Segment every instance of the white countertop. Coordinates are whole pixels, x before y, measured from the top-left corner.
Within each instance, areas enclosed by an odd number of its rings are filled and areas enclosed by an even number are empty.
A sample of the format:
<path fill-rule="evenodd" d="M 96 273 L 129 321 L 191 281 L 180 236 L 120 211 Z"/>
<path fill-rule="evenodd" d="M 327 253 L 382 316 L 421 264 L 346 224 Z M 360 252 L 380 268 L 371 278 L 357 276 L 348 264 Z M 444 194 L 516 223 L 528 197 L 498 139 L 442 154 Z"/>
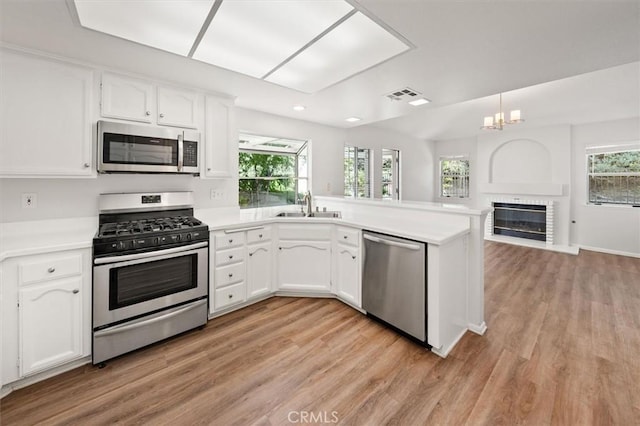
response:
<path fill-rule="evenodd" d="M 57 219 L 38 221 L 32 221 L 0 223 L 0 261 L 10 257 L 43 253 L 47 252 L 68 250 L 92 247 L 92 240 L 98 230 L 98 217 L 82 217 L 80 218 Z"/>
<path fill-rule="evenodd" d="M 436 245 L 440 245 L 469 233 L 470 229 L 468 222 L 455 221 L 449 222 L 424 220 L 418 216 L 414 219 L 396 220 L 393 216 L 370 213 L 342 211 L 342 218 L 295 218 L 275 217 L 279 212 L 298 210 L 296 206 L 241 210 L 237 207 L 227 208 L 195 209 L 194 216 L 208 225 L 210 230 L 247 227 L 276 223 L 322 223 L 342 225 L 395 235 Z M 0 223 L 0 261 L 11 257 L 92 247 L 92 240 L 98 230 L 98 217 L 83 217 L 77 218 Z M 463 206 L 459 208 L 453 207 L 437 208 L 438 203 L 419 203 L 412 207 L 416 209 L 448 213 L 463 212 L 474 215 L 482 211 L 465 210 Z M 406 208 L 413 204 L 397 203 L 393 207 Z M 332 197 L 318 197 L 320 202 L 328 200 Z M 388 202 L 370 201 L 378 205 L 384 205 Z"/>
<path fill-rule="evenodd" d="M 486 215 L 494 209 L 488 206 L 470 206 L 466 204 L 418 201 L 407 201 L 374 199 L 357 199 L 335 196 L 318 196 L 313 199 L 319 205 L 325 202 L 337 202 L 363 206 L 368 205 L 378 207 L 398 208 L 427 211 L 446 213 L 473 216 Z"/>

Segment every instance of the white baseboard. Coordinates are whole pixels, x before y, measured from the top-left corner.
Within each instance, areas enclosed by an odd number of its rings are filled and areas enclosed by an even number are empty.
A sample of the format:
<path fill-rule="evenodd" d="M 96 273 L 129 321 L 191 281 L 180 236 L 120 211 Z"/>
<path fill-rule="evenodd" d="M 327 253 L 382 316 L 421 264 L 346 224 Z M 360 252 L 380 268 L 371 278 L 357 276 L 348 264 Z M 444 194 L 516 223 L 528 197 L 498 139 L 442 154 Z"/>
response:
<path fill-rule="evenodd" d="M 640 253 L 627 252 L 623 251 L 606 249 L 602 248 L 580 245 L 579 247 L 584 250 L 598 252 L 615 255 L 631 257 L 638 258 L 640 258 Z"/>
<path fill-rule="evenodd" d="M 456 346 L 459 341 L 463 336 L 466 333 L 467 329 L 463 329 L 460 333 L 451 343 L 451 344 L 446 347 L 434 348 L 431 349 L 432 352 L 439 356 L 443 358 L 446 358 L 452 349 Z"/>
<path fill-rule="evenodd" d="M 480 325 L 472 324 L 468 324 L 468 329 L 472 332 L 479 335 L 484 335 L 485 331 L 486 333 L 487 327 L 486 322 L 483 321 Z"/>

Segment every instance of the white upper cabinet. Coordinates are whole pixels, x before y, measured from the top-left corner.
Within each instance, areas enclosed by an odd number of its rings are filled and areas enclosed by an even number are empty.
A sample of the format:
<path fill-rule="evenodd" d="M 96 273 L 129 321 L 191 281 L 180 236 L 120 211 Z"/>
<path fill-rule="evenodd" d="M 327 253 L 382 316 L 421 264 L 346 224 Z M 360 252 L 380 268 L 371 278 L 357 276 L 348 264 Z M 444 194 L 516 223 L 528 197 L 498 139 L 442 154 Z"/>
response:
<path fill-rule="evenodd" d="M 155 112 L 153 105 L 153 84 L 144 81 L 131 78 L 118 76 L 113 74 L 103 73 L 101 85 L 101 113 L 103 117 L 151 123 Z"/>
<path fill-rule="evenodd" d="M 101 89 L 101 113 L 102 117 L 162 125 L 197 129 L 199 120 L 198 113 L 198 102 L 199 94 L 190 90 L 157 86 L 150 82 L 129 77 L 104 72 L 102 76 Z"/>
<path fill-rule="evenodd" d="M 93 79 L 93 73 L 91 69 L 9 49 L 2 49 L 0 65 L 0 177 L 89 177 L 94 175 L 93 158 L 93 139 L 91 114 Z"/>
<path fill-rule="evenodd" d="M 207 95 L 205 98 L 205 153 L 204 170 L 201 174 L 205 177 L 216 178 L 225 178 L 233 176 L 233 172 L 237 167 L 237 159 L 233 154 L 237 152 L 238 139 L 237 132 L 235 125 L 235 113 L 233 101 L 229 99 L 225 99 Z"/>
<path fill-rule="evenodd" d="M 157 87 L 157 124 L 162 125 L 191 128 L 197 128 L 198 117 L 197 116 L 198 94 L 194 92 L 163 87 Z"/>

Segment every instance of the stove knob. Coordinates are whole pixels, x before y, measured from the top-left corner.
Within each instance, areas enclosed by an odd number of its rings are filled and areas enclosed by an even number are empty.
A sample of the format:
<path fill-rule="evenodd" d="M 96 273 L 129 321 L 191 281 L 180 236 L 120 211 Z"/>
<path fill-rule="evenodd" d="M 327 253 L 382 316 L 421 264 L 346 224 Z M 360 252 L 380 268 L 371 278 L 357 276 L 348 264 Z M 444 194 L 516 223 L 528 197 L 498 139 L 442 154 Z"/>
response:
<path fill-rule="evenodd" d="M 131 240 L 130 243 L 130 247 L 133 249 L 137 247 L 137 242 L 135 240 Z"/>
<path fill-rule="evenodd" d="M 181 239 L 182 236 L 179 234 L 177 234 L 176 237 L 176 241 L 181 241 L 182 237 Z"/>
<path fill-rule="evenodd" d="M 128 247 L 126 247 L 126 243 L 123 241 L 118 241 L 117 244 L 116 248 L 119 250 L 124 250 Z"/>
<path fill-rule="evenodd" d="M 154 245 L 158 245 L 160 242 L 160 241 L 158 237 L 154 237 L 152 241 L 153 246 Z"/>
<path fill-rule="evenodd" d="M 189 233 L 186 234 L 186 239 L 189 241 L 191 241 L 193 237 L 193 234 Z"/>

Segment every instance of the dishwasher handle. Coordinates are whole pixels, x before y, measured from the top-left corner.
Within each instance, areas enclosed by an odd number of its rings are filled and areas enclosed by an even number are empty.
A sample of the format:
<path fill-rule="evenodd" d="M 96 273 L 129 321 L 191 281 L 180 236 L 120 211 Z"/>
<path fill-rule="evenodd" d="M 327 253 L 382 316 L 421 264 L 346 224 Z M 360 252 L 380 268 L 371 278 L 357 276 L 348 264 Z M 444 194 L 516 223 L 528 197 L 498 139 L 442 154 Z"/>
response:
<path fill-rule="evenodd" d="M 363 238 L 373 242 L 379 243 L 387 245 L 392 246 L 403 248 L 416 251 L 421 249 L 421 245 L 416 244 L 412 244 L 395 241 L 373 236 L 368 234 L 363 234 Z"/>

